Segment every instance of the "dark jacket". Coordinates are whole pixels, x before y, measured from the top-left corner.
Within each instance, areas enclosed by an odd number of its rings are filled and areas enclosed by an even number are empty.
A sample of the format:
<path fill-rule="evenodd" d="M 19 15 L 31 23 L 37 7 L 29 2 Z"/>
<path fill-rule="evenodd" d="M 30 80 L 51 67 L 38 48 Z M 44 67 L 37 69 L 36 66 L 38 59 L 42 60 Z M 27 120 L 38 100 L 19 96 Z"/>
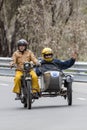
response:
<path fill-rule="evenodd" d="M 64 70 L 69 68 L 75 63 L 75 59 L 71 58 L 71 59 L 64 61 L 62 61 L 58 59 L 53 59 L 52 62 L 47 62 L 44 60 L 41 61 L 41 68 L 44 68 L 42 69 L 43 71 L 44 72 L 45 72 L 49 70 L 55 70 L 57 66 L 57 68 L 61 69 L 59 70 Z M 42 73 L 41 69 L 40 70 L 38 66 L 36 69 L 37 76 L 38 75 L 39 77 Z M 55 67 L 53 67 L 54 65 Z"/>

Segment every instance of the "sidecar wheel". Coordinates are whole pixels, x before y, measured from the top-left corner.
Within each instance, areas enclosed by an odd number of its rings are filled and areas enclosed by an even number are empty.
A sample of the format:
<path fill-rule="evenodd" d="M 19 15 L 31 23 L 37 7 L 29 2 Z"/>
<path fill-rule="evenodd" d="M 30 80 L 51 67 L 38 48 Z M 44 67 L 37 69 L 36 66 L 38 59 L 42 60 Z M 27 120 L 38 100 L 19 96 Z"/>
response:
<path fill-rule="evenodd" d="M 28 103 L 25 105 L 28 109 L 31 109 L 31 104 L 32 104 L 31 83 L 30 81 L 27 81 L 26 85 L 27 84 L 27 97 L 26 97 L 26 102 Z M 27 106 L 26 105 L 27 105 Z"/>
<path fill-rule="evenodd" d="M 71 106 L 72 104 L 72 83 L 67 83 L 67 97 L 68 105 Z"/>

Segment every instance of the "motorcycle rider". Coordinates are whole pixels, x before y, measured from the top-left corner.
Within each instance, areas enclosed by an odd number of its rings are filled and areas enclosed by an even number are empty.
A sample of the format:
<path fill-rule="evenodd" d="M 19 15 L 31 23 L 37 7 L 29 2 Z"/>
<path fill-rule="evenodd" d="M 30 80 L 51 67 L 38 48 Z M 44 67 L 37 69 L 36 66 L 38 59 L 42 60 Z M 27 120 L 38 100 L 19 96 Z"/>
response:
<path fill-rule="evenodd" d="M 77 57 L 77 52 L 75 51 L 72 55 L 72 57 L 68 60 L 64 61 L 58 60 L 60 59 L 53 58 L 53 50 L 51 48 L 47 47 L 43 49 L 42 52 L 42 58 L 44 58 L 40 61 L 42 66 L 44 69 L 43 68 L 44 72 L 48 70 L 48 67 L 44 64 L 51 64 L 52 63 L 59 67 L 61 70 L 69 68 L 74 64 Z M 36 72 L 39 77 L 42 73 L 38 67 L 37 66 L 36 71 Z"/>
<path fill-rule="evenodd" d="M 20 94 L 21 80 L 20 80 L 23 73 L 23 66 L 24 62 L 28 62 L 32 61 L 34 64 L 39 65 L 40 65 L 40 64 L 31 50 L 27 49 L 28 42 L 24 39 L 20 39 L 17 43 L 18 50 L 15 51 L 12 56 L 12 62 L 10 64 L 11 67 L 15 65 L 16 65 L 16 70 L 14 80 L 14 85 L 13 92 L 16 93 L 16 97 L 15 100 L 19 100 L 20 98 Z M 32 77 L 32 81 L 33 95 L 36 97 L 34 98 L 38 98 L 38 93 L 39 95 L 40 90 L 38 82 L 38 78 L 34 70 L 30 70 L 32 71 L 30 73 Z"/>

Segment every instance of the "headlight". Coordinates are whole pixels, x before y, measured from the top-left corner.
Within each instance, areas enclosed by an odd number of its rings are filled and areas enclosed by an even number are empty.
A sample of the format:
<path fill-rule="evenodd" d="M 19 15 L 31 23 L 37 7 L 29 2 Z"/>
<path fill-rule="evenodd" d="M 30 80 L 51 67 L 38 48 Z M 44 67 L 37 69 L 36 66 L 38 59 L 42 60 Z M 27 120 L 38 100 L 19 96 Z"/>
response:
<path fill-rule="evenodd" d="M 31 69 L 31 65 L 28 61 L 27 63 L 24 63 L 24 70 L 28 70 Z"/>

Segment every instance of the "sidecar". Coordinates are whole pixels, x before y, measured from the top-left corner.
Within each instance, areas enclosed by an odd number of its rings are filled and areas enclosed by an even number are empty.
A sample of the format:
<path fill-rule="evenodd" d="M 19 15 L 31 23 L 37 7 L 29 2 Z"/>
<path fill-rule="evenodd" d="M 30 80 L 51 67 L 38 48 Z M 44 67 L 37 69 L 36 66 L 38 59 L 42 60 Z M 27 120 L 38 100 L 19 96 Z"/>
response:
<path fill-rule="evenodd" d="M 34 96 L 32 87 L 32 77 L 29 73 L 29 72 L 32 68 L 37 69 L 33 67 L 31 63 L 25 63 L 24 66 L 24 70 L 23 75 L 21 81 L 21 103 L 23 103 L 25 108 L 26 106 L 29 110 L 30 108 L 31 110 L 32 104 L 35 100 L 36 99 L 38 99 L 42 97 L 50 97 L 63 96 L 65 100 L 66 98 L 68 102 L 68 105 L 72 105 L 72 83 L 73 79 L 71 75 L 67 75 L 55 65 L 53 63 L 51 64 L 46 64 L 40 65 L 42 66 L 38 68 L 41 73 L 41 74 L 37 76 L 39 76 L 38 81 L 39 79 L 39 85 L 41 90 L 39 94 L 38 92 L 35 94 L 38 94 L 38 98 Z"/>
<path fill-rule="evenodd" d="M 72 85 L 73 77 L 70 75 L 66 75 L 61 71 L 55 70 L 57 71 L 47 71 L 42 74 L 39 78 L 39 82 L 41 90 L 41 98 L 42 96 L 44 97 L 48 97 L 63 96 L 65 100 L 66 99 L 67 99 L 68 105 L 72 105 Z"/>

